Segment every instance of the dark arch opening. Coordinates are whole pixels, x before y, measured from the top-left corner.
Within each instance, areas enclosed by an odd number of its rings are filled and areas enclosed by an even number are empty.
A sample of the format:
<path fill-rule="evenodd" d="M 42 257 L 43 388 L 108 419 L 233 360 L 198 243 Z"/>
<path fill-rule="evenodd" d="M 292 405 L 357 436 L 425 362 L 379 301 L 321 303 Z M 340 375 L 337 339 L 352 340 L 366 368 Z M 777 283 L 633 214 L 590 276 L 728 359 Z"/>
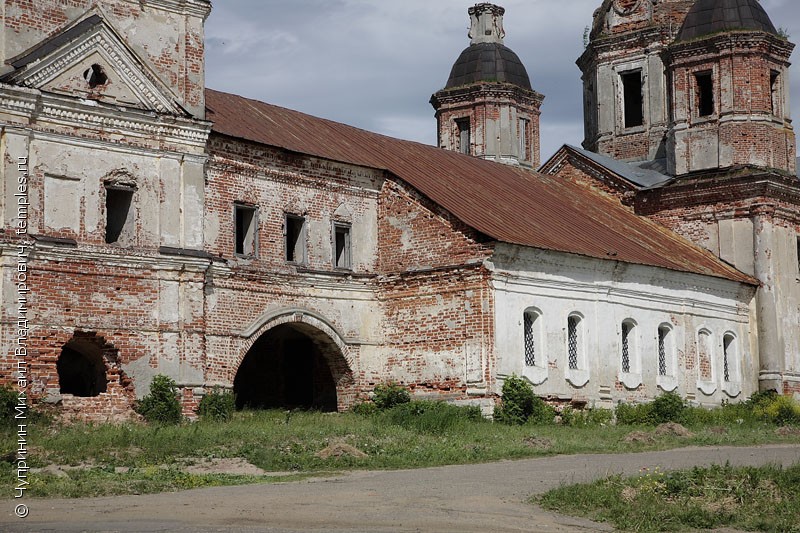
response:
<path fill-rule="evenodd" d="M 79 341 L 73 340 L 64 345 L 57 363 L 57 369 L 61 394 L 70 394 L 80 397 L 93 397 L 106 392 L 108 383 L 106 374 L 107 370 L 102 355 L 102 347 L 89 341 Z"/>
<path fill-rule="evenodd" d="M 337 395 L 335 374 L 338 366 L 335 362 L 344 362 L 338 347 L 322 332 L 302 322 L 276 326 L 262 335 L 244 357 L 234 380 L 234 388 L 237 409 L 249 408 L 254 409 L 287 408 L 315 409 L 323 411 L 337 411 Z"/>

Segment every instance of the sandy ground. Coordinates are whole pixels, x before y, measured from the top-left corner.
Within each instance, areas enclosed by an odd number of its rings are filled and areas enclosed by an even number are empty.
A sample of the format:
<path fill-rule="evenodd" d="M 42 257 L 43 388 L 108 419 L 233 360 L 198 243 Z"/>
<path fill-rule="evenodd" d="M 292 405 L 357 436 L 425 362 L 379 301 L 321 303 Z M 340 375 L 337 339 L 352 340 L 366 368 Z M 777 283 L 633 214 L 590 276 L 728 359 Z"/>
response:
<path fill-rule="evenodd" d="M 800 462 L 800 445 L 789 445 L 736 448 L 728 447 L 687 448 L 638 454 L 565 456 L 464 466 L 453 466 L 401 471 L 354 472 L 335 477 L 298 482 L 213 488 L 165 494 L 70 500 L 24 500 L 30 507 L 29 517 L 22 519 L 14 517 L 15 501 L 1 501 L 0 530 L 10 532 L 68 532 L 91 531 L 149 532 L 242 532 L 260 531 L 281 533 L 314 531 L 359 533 L 376 532 L 427 532 L 494 533 L 528 531 L 553 532 L 611 530 L 607 525 L 557 515 L 525 503 L 530 496 L 560 485 L 591 480 L 614 473 L 635 474 L 645 468 L 677 469 L 729 461 L 732 465 L 793 464 Z"/>

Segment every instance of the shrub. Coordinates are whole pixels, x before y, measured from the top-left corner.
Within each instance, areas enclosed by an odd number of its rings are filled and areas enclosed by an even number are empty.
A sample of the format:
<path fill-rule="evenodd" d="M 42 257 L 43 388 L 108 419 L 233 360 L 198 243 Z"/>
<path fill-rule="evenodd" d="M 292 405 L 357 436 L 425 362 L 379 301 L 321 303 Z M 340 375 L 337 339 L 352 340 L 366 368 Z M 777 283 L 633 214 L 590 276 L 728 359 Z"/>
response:
<path fill-rule="evenodd" d="M 352 406 L 351 411 L 356 414 L 364 416 L 368 416 L 372 415 L 378 411 L 378 409 L 375 403 L 367 401 L 357 403 Z"/>
<path fill-rule="evenodd" d="M 407 389 L 397 383 L 389 382 L 388 383 L 376 385 L 374 389 L 374 396 L 373 401 L 378 410 L 382 410 L 389 409 L 397 405 L 411 402 L 410 395 Z"/>
<path fill-rule="evenodd" d="M 439 401 L 417 400 L 394 406 L 385 412 L 386 419 L 393 424 L 422 433 L 439 433 L 462 424 L 479 422 L 484 420 L 478 407 L 474 406 L 458 406 Z"/>
<path fill-rule="evenodd" d="M 232 391 L 215 388 L 202 398 L 198 406 L 197 412 L 201 419 L 215 421 L 225 421 L 230 420 L 235 409 L 235 397 Z"/>
<path fill-rule="evenodd" d="M 499 422 L 511 425 L 519 425 L 528 422 L 539 424 L 552 423 L 555 415 L 555 410 L 534 394 L 532 387 L 527 381 L 514 375 L 506 379 L 502 388 L 502 404 L 494 410 L 494 419 Z"/>
<path fill-rule="evenodd" d="M 656 424 L 671 422 L 680 422 L 687 406 L 684 400 L 677 394 L 673 392 L 666 392 L 655 399 L 652 403 L 652 407 L 653 417 Z"/>
<path fill-rule="evenodd" d="M 0 386 L 0 416 L 2 419 L 0 422 L 3 426 L 10 427 L 15 425 L 16 406 L 18 405 L 18 394 L 15 389 L 8 385 Z"/>
<path fill-rule="evenodd" d="M 774 395 L 770 400 L 762 402 L 753 409 L 760 417 L 780 426 L 793 425 L 800 425 L 800 404 L 791 397 L 787 396 Z"/>
<path fill-rule="evenodd" d="M 177 424 L 181 422 L 182 418 L 180 402 L 178 398 L 178 389 L 176 383 L 169 377 L 162 375 L 156 375 L 150 385 L 150 393 L 143 398 L 137 405 L 136 411 L 143 416 L 145 420 L 152 423 Z"/>
<path fill-rule="evenodd" d="M 654 425 L 655 420 L 652 407 L 652 403 L 644 404 L 632 404 L 620 403 L 616 406 L 615 413 L 618 424 L 627 425 Z"/>
<path fill-rule="evenodd" d="M 580 410 L 576 410 L 567 405 L 561 412 L 561 424 L 574 427 L 579 426 L 599 426 L 609 424 L 613 417 L 613 412 L 607 409 L 595 408 Z"/>

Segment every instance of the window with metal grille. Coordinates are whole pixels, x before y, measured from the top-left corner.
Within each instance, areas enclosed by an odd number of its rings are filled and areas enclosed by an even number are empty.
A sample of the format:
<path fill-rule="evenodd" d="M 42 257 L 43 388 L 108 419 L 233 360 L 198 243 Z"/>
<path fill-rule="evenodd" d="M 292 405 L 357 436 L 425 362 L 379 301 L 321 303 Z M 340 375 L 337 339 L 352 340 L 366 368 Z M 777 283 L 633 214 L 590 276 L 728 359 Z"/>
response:
<path fill-rule="evenodd" d="M 568 361 L 569 369 L 577 371 L 579 362 L 578 358 L 579 342 L 579 328 L 580 318 L 576 316 L 570 316 L 568 319 Z"/>
<path fill-rule="evenodd" d="M 536 350 L 535 327 L 537 316 L 534 312 L 524 312 L 524 328 L 525 366 L 532 367 L 536 365 Z"/>
<path fill-rule="evenodd" d="M 621 366 L 623 373 L 630 373 L 630 343 L 629 338 L 633 325 L 628 322 L 623 322 L 621 330 L 622 334 L 622 343 Z"/>
<path fill-rule="evenodd" d="M 731 382 L 731 358 L 735 356 L 735 336 L 728 334 L 724 336 L 723 345 L 723 374 L 725 382 Z"/>
<path fill-rule="evenodd" d="M 667 340 L 670 330 L 667 326 L 661 326 L 658 330 L 658 370 L 660 376 L 667 376 Z"/>

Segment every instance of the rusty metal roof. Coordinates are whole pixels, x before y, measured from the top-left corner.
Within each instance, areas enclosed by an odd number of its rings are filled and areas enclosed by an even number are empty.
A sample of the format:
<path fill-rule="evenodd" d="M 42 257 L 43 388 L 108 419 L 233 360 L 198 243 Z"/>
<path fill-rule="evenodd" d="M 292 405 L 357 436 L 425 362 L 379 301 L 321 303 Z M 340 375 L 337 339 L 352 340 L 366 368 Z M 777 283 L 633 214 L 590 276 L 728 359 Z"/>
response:
<path fill-rule="evenodd" d="M 636 215 L 613 199 L 594 189 L 551 176 L 492 162 L 427 145 L 393 138 L 235 95 L 206 89 L 207 119 L 213 122 L 213 132 L 313 156 L 387 171 L 410 185 L 468 225 L 491 238 L 502 242 L 713 276 L 752 284 L 756 281 L 669 230 L 647 219 Z"/>

